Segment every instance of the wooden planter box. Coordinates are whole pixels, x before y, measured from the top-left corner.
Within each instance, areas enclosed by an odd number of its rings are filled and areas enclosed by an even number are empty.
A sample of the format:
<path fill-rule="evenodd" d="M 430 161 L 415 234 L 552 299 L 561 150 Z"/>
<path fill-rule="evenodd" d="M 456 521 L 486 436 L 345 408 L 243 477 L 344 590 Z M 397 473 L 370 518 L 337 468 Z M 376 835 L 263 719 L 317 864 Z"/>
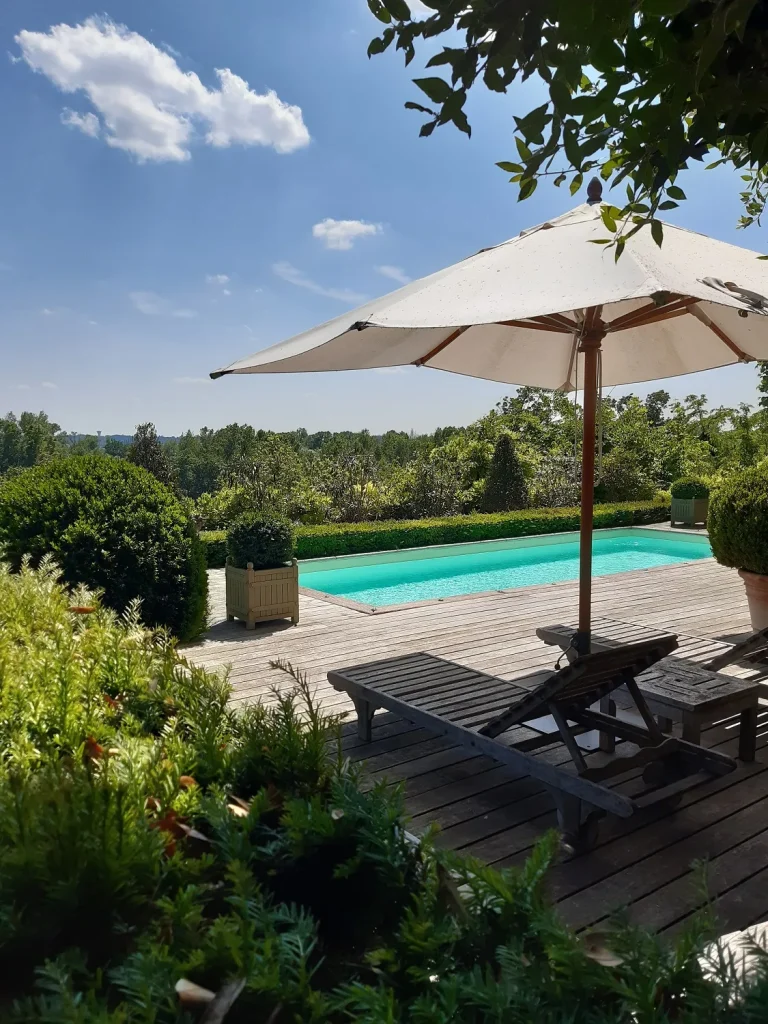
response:
<path fill-rule="evenodd" d="M 671 497 L 671 524 L 680 523 L 687 525 L 706 524 L 709 498 L 686 499 Z"/>
<path fill-rule="evenodd" d="M 298 562 L 294 559 L 291 564 L 274 569 L 254 570 L 250 562 L 245 570 L 229 565 L 225 566 L 227 620 L 231 621 L 237 618 L 244 620 L 247 629 L 254 629 L 257 622 L 289 617 L 295 626 L 299 621 L 299 599 Z"/>

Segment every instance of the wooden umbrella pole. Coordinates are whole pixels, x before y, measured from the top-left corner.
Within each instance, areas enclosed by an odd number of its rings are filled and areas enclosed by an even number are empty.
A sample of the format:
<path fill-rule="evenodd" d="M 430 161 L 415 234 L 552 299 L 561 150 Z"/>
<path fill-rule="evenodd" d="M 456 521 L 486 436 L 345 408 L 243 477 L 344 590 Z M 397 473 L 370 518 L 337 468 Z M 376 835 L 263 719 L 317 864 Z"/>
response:
<path fill-rule="evenodd" d="M 578 630 L 574 642 L 578 654 L 586 654 L 590 652 L 591 623 L 592 545 L 595 468 L 595 436 L 598 393 L 598 361 L 602 342 L 606 332 L 600 317 L 601 308 L 595 307 L 588 310 L 579 339 L 579 351 L 584 353 L 584 370 L 583 383 L 584 391 L 580 539 L 579 601 Z"/>

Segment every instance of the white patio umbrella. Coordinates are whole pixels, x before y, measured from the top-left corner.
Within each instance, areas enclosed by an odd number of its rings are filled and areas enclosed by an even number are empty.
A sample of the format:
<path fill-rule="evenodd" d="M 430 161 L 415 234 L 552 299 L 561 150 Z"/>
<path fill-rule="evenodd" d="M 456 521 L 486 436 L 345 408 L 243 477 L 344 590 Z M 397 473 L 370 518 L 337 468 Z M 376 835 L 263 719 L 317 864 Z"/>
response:
<path fill-rule="evenodd" d="M 632 236 L 617 263 L 612 249 L 590 243 L 607 235 L 600 213 L 601 183 L 595 178 L 588 188 L 589 201 L 510 240 L 410 284 L 313 329 L 211 373 L 212 379 L 229 374 L 303 372 L 377 368 L 413 364 L 505 383 L 584 392 L 578 650 L 589 651 L 596 409 L 599 383 L 608 386 L 654 380 L 768 357 L 768 266 L 753 252 L 671 225 L 664 225 L 663 245 L 658 248 L 647 229 Z"/>

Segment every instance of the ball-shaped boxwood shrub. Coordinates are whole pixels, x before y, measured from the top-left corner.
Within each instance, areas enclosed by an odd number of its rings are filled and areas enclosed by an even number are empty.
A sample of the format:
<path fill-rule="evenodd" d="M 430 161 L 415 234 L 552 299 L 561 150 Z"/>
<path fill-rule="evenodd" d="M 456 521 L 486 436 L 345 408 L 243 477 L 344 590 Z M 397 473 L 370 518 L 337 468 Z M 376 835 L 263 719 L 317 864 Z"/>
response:
<path fill-rule="evenodd" d="M 292 560 L 295 543 L 294 531 L 290 522 L 285 519 L 257 513 L 248 513 L 240 517 L 230 528 L 227 534 L 227 548 L 228 564 L 238 568 L 246 568 L 248 563 L 252 563 L 254 569 L 265 569 L 276 568 Z"/>
<path fill-rule="evenodd" d="M 760 574 L 768 574 L 768 466 L 757 466 L 735 473 L 715 489 L 710 499 L 707 526 L 714 556 L 721 564 Z"/>
<path fill-rule="evenodd" d="M 207 582 L 204 550 L 188 513 L 178 498 L 146 470 L 129 462 L 100 454 L 57 459 L 28 469 L 0 485 L 0 557 L 17 569 L 26 554 L 36 565 L 45 554 L 53 555 L 68 583 L 103 589 L 105 603 L 120 612 L 136 597 L 142 599 L 142 617 L 147 624 L 166 627 L 184 641 L 195 636 L 204 628 L 207 602 Z"/>
<path fill-rule="evenodd" d="M 689 477 L 684 477 L 674 482 L 671 487 L 671 496 L 675 498 L 684 499 L 703 499 L 709 497 L 709 488 L 707 484 L 699 478 Z"/>

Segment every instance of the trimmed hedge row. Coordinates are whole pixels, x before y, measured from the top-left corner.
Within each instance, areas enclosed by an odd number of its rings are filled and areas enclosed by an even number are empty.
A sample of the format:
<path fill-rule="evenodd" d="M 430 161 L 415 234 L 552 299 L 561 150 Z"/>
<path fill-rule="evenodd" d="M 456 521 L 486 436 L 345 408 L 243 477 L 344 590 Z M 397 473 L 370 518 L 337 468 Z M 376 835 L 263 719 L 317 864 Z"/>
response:
<path fill-rule="evenodd" d="M 476 514 L 419 520 L 329 524 L 298 527 L 296 531 L 296 558 L 303 559 L 372 552 L 377 551 L 554 533 L 578 529 L 580 518 L 579 508 L 542 508 L 490 514 Z M 649 524 L 669 519 L 669 505 L 647 501 L 596 505 L 594 512 L 594 528 L 605 528 Z M 199 534 L 206 548 L 208 568 L 221 568 L 226 562 L 226 531 L 210 531 Z"/>

